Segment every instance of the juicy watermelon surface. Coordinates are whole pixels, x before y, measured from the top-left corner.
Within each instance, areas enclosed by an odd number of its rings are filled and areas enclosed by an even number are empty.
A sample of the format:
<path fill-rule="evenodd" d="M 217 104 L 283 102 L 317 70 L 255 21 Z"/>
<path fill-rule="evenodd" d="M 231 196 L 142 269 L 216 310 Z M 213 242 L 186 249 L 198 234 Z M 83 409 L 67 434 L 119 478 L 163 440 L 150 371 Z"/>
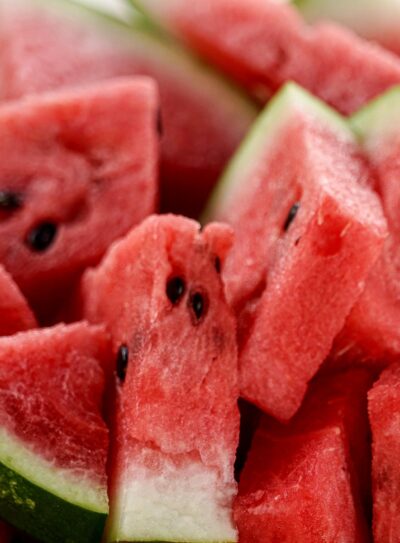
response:
<path fill-rule="evenodd" d="M 22 294 L 13 280 L 10 274 L 9 275 L 1 265 L 0 268 L 0 335 L 11 335 L 17 332 L 26 330 L 37 327 L 36 320 L 32 312 Z"/>

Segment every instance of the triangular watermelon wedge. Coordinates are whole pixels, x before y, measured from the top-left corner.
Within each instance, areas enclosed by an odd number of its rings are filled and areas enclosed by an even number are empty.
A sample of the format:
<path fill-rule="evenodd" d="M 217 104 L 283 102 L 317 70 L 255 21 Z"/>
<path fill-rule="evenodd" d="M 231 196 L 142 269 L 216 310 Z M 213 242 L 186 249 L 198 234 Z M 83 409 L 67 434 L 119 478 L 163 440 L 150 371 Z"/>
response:
<path fill-rule="evenodd" d="M 228 257 L 224 271 L 228 298 L 239 316 L 239 355 L 242 395 L 269 413 L 283 420 L 290 419 L 300 405 L 309 381 L 327 356 L 335 337 L 343 327 L 345 319 L 361 293 L 368 274 L 380 255 L 387 231 L 379 199 L 367 185 L 369 174 L 352 131 L 341 116 L 294 84 L 288 84 L 267 106 L 232 161 L 215 192 L 206 215 L 210 219 L 228 222 L 234 227 L 237 241 Z"/>
<path fill-rule="evenodd" d="M 114 245 L 98 268 L 85 274 L 83 284 L 85 315 L 93 322 L 106 324 L 112 336 L 116 365 L 118 395 L 115 419 L 112 458 L 110 465 L 110 514 L 106 541 L 235 542 L 237 537 L 232 516 L 232 504 L 236 489 L 233 472 L 239 429 L 235 320 L 224 298 L 220 269 L 232 240 L 231 230 L 224 225 L 210 225 L 201 233 L 197 223 L 181 217 L 161 216 L 149 218 Z"/>
<path fill-rule="evenodd" d="M 52 328 L 20 333 L 0 340 L 0 516 L 18 528 L 47 543 L 97 543 L 101 536 L 108 509 L 106 470 L 105 472 L 108 444 L 108 431 L 101 416 L 104 385 L 103 366 L 107 365 L 109 354 L 108 339 L 102 328 L 81 323 L 68 326 L 62 325 Z"/>
<path fill-rule="evenodd" d="M 3 219 L 0 223 L 0 261 L 12 275 L 24 294 L 41 317 L 66 295 L 85 267 L 98 262 L 110 244 L 155 210 L 157 195 L 158 153 L 158 135 L 156 131 L 158 100 L 155 84 L 148 78 L 118 80 L 74 90 L 38 96 L 4 104 L 0 108 L 0 189 L 5 201 L 0 212 Z"/>
<path fill-rule="evenodd" d="M 24 297 L 10 275 L 6 271 L 0 264 L 0 336 L 12 335 L 17 332 L 26 330 L 37 327 L 36 320 Z"/>
<path fill-rule="evenodd" d="M 400 83 L 400 59 L 376 45 L 363 40 L 348 30 L 332 23 L 320 23 L 314 26 L 306 25 L 295 8 L 286 2 L 271 0 L 192 0 L 133 0 L 133 4 L 141 8 L 167 29 L 186 43 L 204 58 L 210 61 L 239 82 L 253 95 L 264 101 L 287 81 L 295 81 L 343 113 L 348 114 L 355 111 L 369 100 L 396 84 Z"/>
<path fill-rule="evenodd" d="M 65 0 L 46 0 L 37 2 L 30 0 L 1 0 L 0 5 L 0 98 L 8 99 L 120 76 L 146 75 L 156 79 L 160 90 L 162 127 L 161 172 L 161 197 L 162 209 L 196 216 L 200 212 L 210 191 L 226 163 L 236 148 L 256 114 L 254 105 L 202 63 L 194 59 L 161 33 L 136 16 L 129 25 Z M 71 47 L 72 43 L 79 43 L 79 48 Z"/>

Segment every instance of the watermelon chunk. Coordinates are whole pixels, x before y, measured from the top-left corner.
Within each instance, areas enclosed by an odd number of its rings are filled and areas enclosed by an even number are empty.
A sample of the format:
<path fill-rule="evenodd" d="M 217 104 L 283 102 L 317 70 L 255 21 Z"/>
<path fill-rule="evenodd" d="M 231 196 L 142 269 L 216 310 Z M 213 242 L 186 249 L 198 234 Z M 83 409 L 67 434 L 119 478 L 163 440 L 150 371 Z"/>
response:
<path fill-rule="evenodd" d="M 156 205 L 158 136 L 156 132 L 157 96 L 153 82 L 145 77 L 134 80 L 126 79 L 83 89 L 34 97 L 0 106 L 0 164 L 1 192 L 7 200 L 0 213 L 3 219 L 0 223 L 0 261 L 12 275 L 26 297 L 41 315 L 63 296 L 87 266 L 98 262 L 111 242 L 124 234 L 134 225 L 154 211 Z"/>
<path fill-rule="evenodd" d="M 163 135 L 161 145 L 161 197 L 162 209 L 196 216 L 200 212 L 212 187 L 256 115 L 255 106 L 219 77 L 139 18 L 134 18 L 131 28 L 122 23 L 66 1 L 44 1 L 41 8 L 33 9 L 33 0 L 0 0 L 0 98 L 8 99 L 69 86 L 133 74 L 148 75 L 156 80 L 160 88 Z M 79 49 L 71 47 L 71 43 L 79 43 Z"/>
<path fill-rule="evenodd" d="M 366 403 L 368 386 L 372 380 L 365 371 L 353 371 L 314 382 L 306 398 L 304 405 L 288 426 L 283 426 L 264 416 L 256 433 L 250 453 L 239 483 L 239 494 L 235 504 L 235 514 L 241 542 L 284 541 L 288 543 L 303 541 L 310 543 L 331 543 L 339 541 L 364 542 L 369 540 L 365 516 L 362 508 L 359 482 L 361 473 L 358 462 L 364 463 L 368 455 L 366 433 L 368 428 Z M 352 448 L 351 440 L 356 446 Z"/>
<path fill-rule="evenodd" d="M 269 105 L 259 119 L 231 163 L 217 188 L 206 215 L 214 220 L 226 221 L 235 228 L 236 244 L 228 257 L 224 272 L 228 297 L 239 318 L 239 355 L 242 395 L 265 411 L 282 420 L 290 419 L 300 405 L 308 383 L 328 354 L 334 338 L 344 325 L 345 319 L 362 290 L 364 281 L 380 254 L 386 234 L 386 227 L 378 198 L 370 189 L 360 185 L 368 182 L 369 176 L 350 128 L 340 116 L 293 84 L 288 84 Z"/>
<path fill-rule="evenodd" d="M 107 337 L 102 328 L 80 323 L 70 326 L 60 325 L 54 328 L 24 332 L 0 340 L 0 516 L 18 528 L 45 542 L 51 543 L 72 542 L 99 542 L 108 510 L 105 466 L 108 446 L 108 431 L 101 417 L 104 376 L 102 365 L 106 365 L 109 355 Z"/>
<path fill-rule="evenodd" d="M 231 508 L 236 489 L 233 474 L 235 455 L 239 434 L 239 414 L 237 406 L 237 359 L 234 317 L 225 300 L 219 269 L 232 240 L 230 228 L 222 225 L 210 225 L 200 234 L 198 224 L 190 220 L 173 216 L 155 217 L 146 220 L 125 238 L 114 245 L 98 269 L 85 274 L 83 284 L 85 314 L 91 322 L 106 323 L 111 334 L 117 363 L 118 395 L 110 488 L 110 516 L 107 533 L 107 541 L 140 541 L 227 542 L 236 540 Z"/>
<path fill-rule="evenodd" d="M 0 336 L 11 335 L 19 331 L 28 330 L 37 326 L 36 320 L 25 299 L 10 275 L 6 271 L 0 264 Z"/>
<path fill-rule="evenodd" d="M 400 441 L 399 437 L 400 427 L 400 364 L 394 364 L 384 371 L 380 378 L 369 393 L 369 412 L 373 438 L 372 455 L 373 503 L 373 520 L 374 542 L 379 543 L 395 542 L 400 540 L 400 496 L 398 491 L 400 484 Z"/>
<path fill-rule="evenodd" d="M 345 328 L 336 340 L 330 362 L 336 366 L 358 363 L 386 366 L 391 362 L 398 359 L 400 354 L 400 273 L 399 269 L 400 259 L 400 222 L 399 218 L 400 192 L 399 186 L 400 168 L 399 158 L 400 148 L 400 88 L 396 87 L 364 108 L 352 118 L 352 124 L 376 177 L 376 189 L 381 198 L 385 214 L 388 221 L 390 235 L 386 242 L 382 256 L 372 271 L 363 293 L 347 319 Z"/>
<path fill-rule="evenodd" d="M 191 2 L 184 0 L 132 0 L 134 4 L 147 12 L 206 59 L 210 61 L 239 82 L 253 95 L 264 101 L 284 83 L 291 80 L 298 83 L 343 113 L 348 114 L 353 112 L 366 102 L 395 84 L 400 83 L 400 61 L 392 54 L 371 43 L 364 41 L 349 31 L 333 24 L 321 23 L 312 27 L 306 25 L 295 8 L 287 3 L 274 0 L 222 0 L 214 1 L 195 0 Z"/>

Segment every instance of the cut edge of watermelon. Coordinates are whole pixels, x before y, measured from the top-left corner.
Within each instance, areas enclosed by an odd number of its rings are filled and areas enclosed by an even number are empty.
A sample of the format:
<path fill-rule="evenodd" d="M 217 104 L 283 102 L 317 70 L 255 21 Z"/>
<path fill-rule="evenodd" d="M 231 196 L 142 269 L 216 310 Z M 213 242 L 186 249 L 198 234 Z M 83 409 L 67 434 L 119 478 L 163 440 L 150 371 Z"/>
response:
<path fill-rule="evenodd" d="M 0 428 L 0 465 L 17 474 L 38 488 L 38 491 L 49 493 L 77 507 L 106 516 L 108 512 L 108 504 L 107 489 L 93 481 L 85 480 L 82 471 L 76 473 L 53 465 L 50 461 L 40 458 L 38 454 L 29 449 L 22 441 L 4 428 Z"/>
<path fill-rule="evenodd" d="M 235 191 L 241 189 L 243 179 L 248 178 L 248 170 L 253 168 L 253 157 L 259 155 L 271 142 L 275 140 L 278 129 L 284 126 L 295 110 L 299 110 L 319 119 L 350 139 L 354 137 L 348 124 L 342 116 L 323 102 L 295 83 L 289 81 L 282 89 L 268 104 L 261 113 L 253 125 L 236 153 L 228 165 L 216 186 L 202 217 L 202 223 L 208 222 L 221 214 L 221 201 L 224 207 L 230 208 L 230 201 L 236 198 Z"/>

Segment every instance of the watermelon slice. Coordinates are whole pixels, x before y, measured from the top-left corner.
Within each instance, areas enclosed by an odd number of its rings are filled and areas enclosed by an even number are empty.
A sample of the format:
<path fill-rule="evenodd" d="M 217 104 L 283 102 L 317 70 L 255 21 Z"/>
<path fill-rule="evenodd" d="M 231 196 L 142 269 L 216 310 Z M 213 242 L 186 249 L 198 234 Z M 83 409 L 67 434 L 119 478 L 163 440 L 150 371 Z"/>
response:
<path fill-rule="evenodd" d="M 308 383 L 328 354 L 334 338 L 344 325 L 345 319 L 362 290 L 364 281 L 380 254 L 386 233 L 386 226 L 378 199 L 369 188 L 360 186 L 368 182 L 368 174 L 350 129 L 340 116 L 293 84 L 288 84 L 262 114 L 225 173 L 209 206 L 207 218 L 229 222 L 236 231 L 236 244 L 228 257 L 224 272 L 228 297 L 239 318 L 239 358 L 241 370 L 241 392 L 244 397 L 279 419 L 288 420 L 300 406 Z"/>
<path fill-rule="evenodd" d="M 84 322 L 70 326 L 60 325 L 54 328 L 25 332 L 0 340 L 0 516 L 18 528 L 45 542 L 52 543 L 70 542 L 79 543 L 99 542 L 108 510 L 105 468 L 108 444 L 108 431 L 101 417 L 104 376 L 102 365 L 106 365 L 109 354 L 107 337 L 101 327 L 91 327 Z"/>
<path fill-rule="evenodd" d="M 194 0 L 190 2 L 183 0 L 132 0 L 134 4 L 147 12 L 206 59 L 210 61 L 239 82 L 253 95 L 264 101 L 284 83 L 290 80 L 295 81 L 343 113 L 350 114 L 362 105 L 391 86 L 400 82 L 400 61 L 389 52 L 359 38 L 349 31 L 333 24 L 322 23 L 312 27 L 306 25 L 295 8 L 287 3 L 274 0 L 222 0 L 214 1 Z"/>
<path fill-rule="evenodd" d="M 239 435 L 239 415 L 237 407 L 237 360 L 234 318 L 225 300 L 219 271 L 226 252 L 232 242 L 230 229 L 222 225 L 210 225 L 200 234 L 198 223 L 179 217 L 166 216 L 149 218 L 122 240 L 114 245 L 98 269 L 87 273 L 84 278 L 83 289 L 86 316 L 93 322 L 106 323 L 111 333 L 117 365 L 118 395 L 113 456 L 111 469 L 110 512 L 107 541 L 140 541 L 227 542 L 236 540 L 231 508 L 236 489 L 233 474 L 236 447 Z"/>
<path fill-rule="evenodd" d="M 157 190 L 157 154 L 158 136 L 156 132 L 157 96 L 153 82 L 146 78 L 120 80 L 79 90 L 52 94 L 7 104 L 0 107 L 0 175 L 2 181 L 0 192 L 4 201 L 1 211 L 0 234 L 0 261 L 13 276 L 22 291 L 41 316 L 57 300 L 63 297 L 85 267 L 98 262 L 111 242 L 124 234 L 133 226 L 155 210 Z"/>
<path fill-rule="evenodd" d="M 162 125 L 161 194 L 162 208 L 195 216 L 200 212 L 213 185 L 256 115 L 254 106 L 223 80 L 148 25 L 144 25 L 142 19 L 135 18 L 131 28 L 122 23 L 66 1 L 58 0 L 43 2 L 43 8 L 33 9 L 36 3 L 31 0 L 0 0 L 0 98 L 9 99 L 53 89 L 115 77 L 135 74 L 148 75 L 155 78 L 160 88 Z M 71 47 L 71 43 L 79 43 L 79 49 Z"/>
<path fill-rule="evenodd" d="M 373 522 L 374 542 L 379 543 L 395 542 L 400 540 L 400 497 L 399 493 L 400 479 L 400 437 L 400 364 L 394 364 L 385 370 L 369 394 L 369 411 L 373 440 L 372 454 L 373 504 Z"/>
<path fill-rule="evenodd" d="M 364 291 L 348 318 L 344 329 L 336 340 L 330 363 L 337 365 L 360 363 L 384 366 L 400 357 L 400 331 L 399 327 L 400 315 L 400 221 L 399 217 L 400 191 L 399 185 L 400 169 L 399 157 L 400 149 L 400 88 L 397 87 L 369 104 L 352 118 L 352 124 L 366 153 L 369 162 L 376 175 L 376 190 L 380 194 L 385 214 L 388 221 L 390 236 L 386 242 L 383 254 L 370 276 Z"/>
<path fill-rule="evenodd" d="M 25 299 L 10 275 L 6 271 L 0 264 L 0 336 L 11 335 L 19 331 L 28 330 L 37 326 L 36 320 Z"/>
<path fill-rule="evenodd" d="M 289 426 L 283 426 L 264 416 L 256 433 L 250 453 L 239 483 L 239 495 L 235 504 L 235 514 L 241 543 L 253 543 L 271 541 L 294 543 L 305 541 L 309 543 L 364 542 L 368 541 L 366 521 L 362 507 L 357 469 L 359 460 L 363 462 L 368 455 L 366 438 L 367 422 L 366 398 L 370 377 L 365 373 L 350 372 L 342 375 L 333 376 L 330 383 L 324 380 L 313 383 L 304 405 Z M 350 438 L 361 448 L 351 448 Z"/>
<path fill-rule="evenodd" d="M 340 23 L 350 28 L 364 38 L 375 41 L 387 48 L 395 53 L 400 54 L 400 38 L 399 34 L 400 18 L 400 3 L 396 0 L 351 0 L 351 3 L 347 0 L 295 0 L 295 4 L 308 22 L 313 23 L 317 21 L 329 19 Z"/>

